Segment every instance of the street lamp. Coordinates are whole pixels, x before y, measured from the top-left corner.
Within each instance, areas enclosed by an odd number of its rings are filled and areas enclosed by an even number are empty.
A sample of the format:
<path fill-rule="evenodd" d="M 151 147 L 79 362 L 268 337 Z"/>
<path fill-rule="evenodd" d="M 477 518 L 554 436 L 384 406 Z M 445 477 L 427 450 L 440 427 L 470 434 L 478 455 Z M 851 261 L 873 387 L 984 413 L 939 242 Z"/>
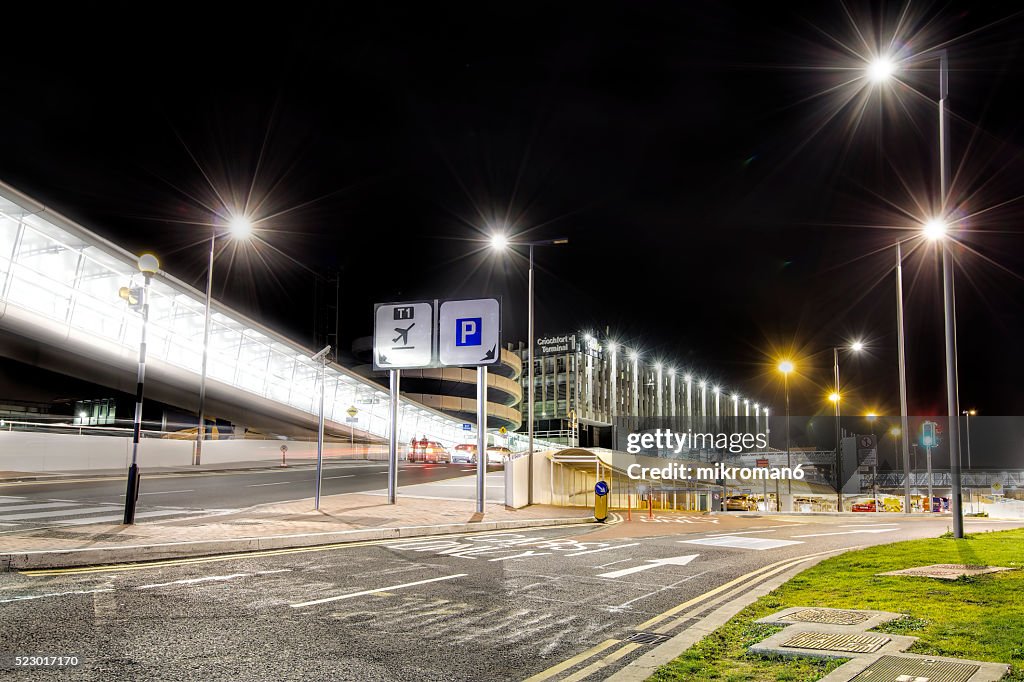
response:
<path fill-rule="evenodd" d="M 138 447 L 141 433 L 146 354 L 146 337 L 149 309 L 149 291 L 152 276 L 159 270 L 159 263 L 156 257 L 150 254 L 144 254 L 138 260 L 137 266 L 145 279 L 141 291 L 129 289 L 126 293 L 123 288 L 120 295 L 127 300 L 130 306 L 141 311 L 142 317 L 142 325 L 139 350 L 131 464 L 128 471 L 125 506 L 123 521 L 125 525 L 134 524 L 139 487 Z"/>
<path fill-rule="evenodd" d="M 925 236 L 936 241 L 941 241 L 943 285 L 945 353 L 951 487 L 951 508 L 953 519 L 953 536 L 958 539 L 963 537 L 963 528 L 959 442 L 959 411 L 957 397 L 957 368 L 954 278 L 951 240 L 943 238 L 948 228 L 944 220 L 936 218 L 928 222 L 924 227 Z M 937 102 L 939 119 L 938 126 L 940 193 L 940 205 L 943 212 L 947 211 L 949 190 L 950 164 L 947 132 L 948 128 L 946 102 L 948 95 L 948 51 L 943 49 L 926 52 L 915 57 L 915 61 L 939 60 L 939 96 Z M 895 74 L 896 65 L 890 58 L 882 57 L 866 65 L 866 76 L 875 83 L 885 82 Z"/>
<path fill-rule="evenodd" d="M 972 469 L 971 464 L 970 431 L 970 416 L 976 416 L 977 412 L 974 408 L 969 410 L 965 410 L 961 413 L 966 417 L 966 434 L 967 446 L 968 470 Z"/>
<path fill-rule="evenodd" d="M 533 505 L 534 435 L 534 283 L 534 246 L 551 246 L 568 244 L 568 238 L 561 238 L 535 241 L 517 242 L 510 241 L 505 235 L 499 233 L 492 236 L 490 242 L 493 249 L 500 252 L 511 246 L 527 246 L 529 255 L 528 288 L 528 440 L 528 503 Z"/>
<path fill-rule="evenodd" d="M 842 493 L 843 473 L 841 450 L 841 389 L 839 365 L 839 347 L 833 346 L 835 392 L 833 393 L 835 400 L 830 395 L 830 401 L 834 403 L 835 420 L 836 464 L 837 506 L 837 511 L 843 512 L 843 497 Z M 847 347 L 851 352 L 858 353 L 864 350 L 865 346 L 861 340 L 854 340 Z"/>
<path fill-rule="evenodd" d="M 202 445 L 206 437 L 205 412 L 205 399 L 211 317 L 212 289 L 217 230 L 215 226 L 211 231 L 206 297 L 202 356 L 198 412 L 198 425 L 194 452 L 193 465 L 201 465 Z M 251 220 L 242 214 L 232 218 L 228 223 L 229 229 L 228 234 L 233 238 L 239 240 L 247 240 L 251 238 L 253 233 L 253 226 Z"/>
<path fill-rule="evenodd" d="M 790 439 L 790 402 L 788 384 L 788 376 L 794 369 L 794 364 L 789 360 L 783 360 L 778 365 L 778 370 L 783 374 L 784 380 L 784 388 L 786 415 L 785 427 L 786 437 L 787 467 L 792 474 Z M 792 480 L 791 475 L 787 478 L 787 490 L 788 499 L 786 505 L 786 511 L 791 511 L 792 499 Z"/>

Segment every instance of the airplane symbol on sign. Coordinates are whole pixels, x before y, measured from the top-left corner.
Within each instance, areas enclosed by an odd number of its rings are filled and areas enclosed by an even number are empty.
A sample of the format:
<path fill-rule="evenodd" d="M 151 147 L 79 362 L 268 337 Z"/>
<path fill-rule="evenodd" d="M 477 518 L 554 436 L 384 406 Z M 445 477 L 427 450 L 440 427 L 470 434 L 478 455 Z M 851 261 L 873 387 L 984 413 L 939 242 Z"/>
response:
<path fill-rule="evenodd" d="M 394 331 L 399 335 L 392 339 L 392 343 L 398 343 L 400 338 L 402 346 L 405 346 L 408 342 L 408 335 L 412 327 L 415 326 L 415 323 L 411 323 L 408 327 L 404 329 L 395 327 Z"/>

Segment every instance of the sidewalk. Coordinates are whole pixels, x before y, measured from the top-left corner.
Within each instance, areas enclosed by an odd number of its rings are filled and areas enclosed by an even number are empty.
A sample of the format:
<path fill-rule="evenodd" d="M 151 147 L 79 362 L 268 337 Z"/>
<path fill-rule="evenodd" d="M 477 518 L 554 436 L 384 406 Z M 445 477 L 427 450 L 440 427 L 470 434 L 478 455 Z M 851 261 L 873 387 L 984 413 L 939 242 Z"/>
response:
<path fill-rule="evenodd" d="M 143 476 L 175 474 L 204 474 L 237 471 L 276 469 L 282 468 L 279 460 L 252 460 L 250 461 L 222 462 L 199 465 L 164 467 L 147 467 L 143 469 Z M 81 479 L 126 478 L 127 468 L 119 469 L 95 469 L 48 472 L 8 471 L 0 470 L 0 483 L 57 480 L 65 478 Z M 332 457 L 325 459 L 323 464 L 325 468 L 345 463 L 374 464 L 387 465 L 387 460 L 374 460 Z M 315 468 L 316 462 L 315 458 L 288 456 L 288 468 L 300 469 L 307 468 Z M 399 464 L 405 464 L 403 459 Z"/>
<path fill-rule="evenodd" d="M 322 497 L 320 511 L 314 510 L 312 499 L 262 505 L 229 514 L 140 523 L 130 526 L 108 523 L 68 528 L 52 528 L 0 535 L 0 570 L 70 567 L 324 545 L 328 544 L 464 532 L 560 525 L 593 521 L 592 509 L 536 505 L 515 511 L 497 503 L 486 504 L 484 514 L 476 514 L 473 501 L 401 497 L 396 505 L 388 505 L 379 494 L 354 493 Z"/>

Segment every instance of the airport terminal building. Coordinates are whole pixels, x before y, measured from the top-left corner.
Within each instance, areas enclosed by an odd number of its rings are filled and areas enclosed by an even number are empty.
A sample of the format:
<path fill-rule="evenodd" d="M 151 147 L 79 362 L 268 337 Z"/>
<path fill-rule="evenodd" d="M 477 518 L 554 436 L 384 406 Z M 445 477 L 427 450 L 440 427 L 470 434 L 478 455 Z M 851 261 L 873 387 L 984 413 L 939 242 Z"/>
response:
<path fill-rule="evenodd" d="M 640 424 L 644 418 L 676 418 L 691 428 L 714 432 L 766 430 L 770 407 L 748 396 L 743 396 L 715 380 L 705 371 L 675 367 L 667 361 L 653 362 L 641 357 L 638 352 L 605 336 L 576 331 L 536 337 L 534 351 L 534 404 L 535 436 L 569 445 L 612 447 L 614 424 Z M 523 427 L 528 423 L 528 350 L 525 341 L 516 346 L 508 345 L 524 364 L 520 376 L 523 400 L 520 404 Z"/>

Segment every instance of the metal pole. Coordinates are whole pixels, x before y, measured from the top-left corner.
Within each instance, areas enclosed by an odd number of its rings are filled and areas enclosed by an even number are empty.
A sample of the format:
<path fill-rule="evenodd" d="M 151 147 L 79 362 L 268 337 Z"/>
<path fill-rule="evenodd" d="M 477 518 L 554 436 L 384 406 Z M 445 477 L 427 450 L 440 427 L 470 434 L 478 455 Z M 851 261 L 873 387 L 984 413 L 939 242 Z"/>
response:
<path fill-rule="evenodd" d="M 912 513 L 911 502 L 911 477 L 907 393 L 905 354 L 905 339 L 903 305 L 902 266 L 902 249 L 901 242 L 897 242 L 897 266 L 896 270 L 897 278 L 898 357 L 899 361 L 899 378 L 900 390 L 902 451 L 905 475 L 904 492 L 904 509 L 907 514 Z"/>
<path fill-rule="evenodd" d="M 389 370 L 390 380 L 390 418 L 389 441 L 388 488 L 388 504 L 396 504 L 398 457 L 398 426 L 399 406 L 400 370 Z"/>
<path fill-rule="evenodd" d="M 971 463 L 971 454 L 970 431 L 970 416 L 971 416 L 969 411 L 965 411 L 966 421 L 966 432 L 967 446 L 968 468 L 969 471 L 972 468 Z"/>
<path fill-rule="evenodd" d="M 151 278 L 151 273 L 144 273 L 144 280 L 142 314 L 142 324 L 137 375 L 136 400 L 134 418 L 132 457 L 128 473 L 124 514 L 123 521 L 125 525 L 134 524 L 140 477 L 138 462 L 138 450 L 141 432 L 146 353 L 146 335 L 149 311 L 149 290 Z"/>
<path fill-rule="evenodd" d="M 478 366 L 477 371 L 477 476 L 476 484 L 477 500 L 476 509 L 477 513 L 483 513 L 485 505 L 487 456 L 486 448 L 487 434 L 487 381 L 488 371 L 486 366 Z M 532 473 L 532 441 L 529 462 L 530 470 Z"/>
<path fill-rule="evenodd" d="M 784 384 L 786 408 L 786 440 L 787 466 L 790 471 L 790 476 L 787 480 L 787 488 L 790 498 L 787 503 L 787 507 L 791 506 L 792 501 L 791 497 L 792 493 L 792 489 L 791 485 L 792 481 L 791 475 L 792 471 L 790 439 L 790 402 L 788 386 L 788 372 L 784 374 Z"/>
<path fill-rule="evenodd" d="M 321 359 L 320 375 L 319 379 L 320 391 L 317 445 L 317 459 L 316 476 L 315 499 L 315 509 L 319 511 L 321 492 L 323 455 L 324 425 L 325 376 L 327 359 L 326 352 Z"/>
<path fill-rule="evenodd" d="M 529 250 L 528 299 L 528 449 L 528 504 L 533 504 L 534 428 L 534 247 L 531 243 Z M 479 511 L 483 511 L 481 498 Z M 486 421 L 482 426 L 486 433 Z"/>
<path fill-rule="evenodd" d="M 954 278 L 951 237 L 947 237 L 942 244 L 943 283 L 947 399 L 951 485 L 951 496 L 950 505 L 953 518 L 953 538 L 963 538 L 963 523 L 961 497 L 961 478 L 959 444 L 959 421 L 956 334 Z M 948 125 L 946 107 L 948 91 L 948 64 L 947 53 L 944 49 L 940 54 L 939 137 L 941 205 L 944 215 L 947 209 L 949 181 Z"/>
<path fill-rule="evenodd" d="M 194 453 L 193 464 L 198 466 L 201 462 L 202 444 L 206 436 L 205 419 L 205 387 L 207 370 L 209 337 L 211 320 L 211 304 L 216 233 L 214 230 L 211 235 L 207 282 L 204 329 L 201 369 L 198 414 L 198 423 Z"/>
<path fill-rule="evenodd" d="M 843 497 L 842 493 L 843 481 L 843 473 L 841 451 L 841 409 L 840 405 L 841 399 L 838 354 L 838 348 L 833 346 L 834 362 L 834 377 L 836 398 L 835 405 L 835 430 L 836 452 L 836 481 L 837 503 L 837 512 L 843 512 Z"/>
<path fill-rule="evenodd" d="M 932 467 L 931 446 L 927 446 L 926 449 L 927 484 L 928 496 L 925 512 L 932 512 L 932 500 L 933 496 L 932 479 Z"/>

